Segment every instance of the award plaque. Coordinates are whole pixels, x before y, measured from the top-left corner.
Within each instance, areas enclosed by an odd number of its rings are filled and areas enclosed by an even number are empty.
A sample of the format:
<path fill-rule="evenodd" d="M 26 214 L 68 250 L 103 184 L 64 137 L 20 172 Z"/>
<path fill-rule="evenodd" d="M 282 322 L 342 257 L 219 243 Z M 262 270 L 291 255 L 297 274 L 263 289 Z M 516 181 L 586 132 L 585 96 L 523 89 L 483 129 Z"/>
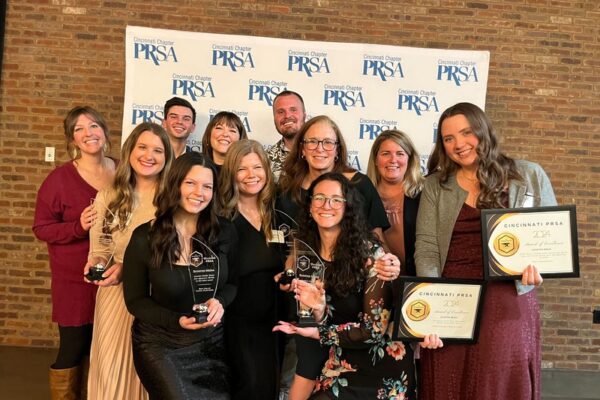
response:
<path fill-rule="evenodd" d="M 445 342 L 475 343 L 477 340 L 481 307 L 485 290 L 485 282 L 481 281 L 437 278 L 425 278 L 401 277 L 399 303 L 396 307 L 394 322 L 393 339 L 404 341 L 421 341 L 427 334 L 436 334 Z"/>
<path fill-rule="evenodd" d="M 325 265 L 316 252 L 307 244 L 301 240 L 293 238 L 293 250 L 294 264 L 293 268 L 297 279 L 300 279 L 313 284 L 319 280 L 323 283 L 324 279 Z M 312 309 L 305 306 L 299 301 L 297 301 L 297 306 L 298 326 L 303 327 L 313 327 L 318 325 L 312 313 Z"/>
<path fill-rule="evenodd" d="M 543 278 L 579 277 L 578 241 L 576 219 L 576 209 L 574 205 L 563 206 L 510 209 L 493 209 L 481 210 L 483 257 L 484 275 L 486 280 L 513 280 L 520 277 L 526 267 L 530 264 L 536 265 Z"/>
<path fill-rule="evenodd" d="M 281 255 L 284 259 L 292 254 L 293 244 L 293 235 L 297 232 L 298 226 L 297 222 L 289 215 L 281 210 L 275 209 L 272 226 L 273 242 L 284 244 Z M 285 270 L 277 282 L 281 285 L 289 285 L 296 276 L 294 269 L 290 268 Z"/>
<path fill-rule="evenodd" d="M 106 218 L 106 215 L 111 214 L 114 218 L 114 214 L 106 207 L 102 206 L 105 210 L 103 218 L 101 233 L 97 237 L 93 237 L 90 234 L 90 254 L 94 256 L 100 253 L 100 249 L 110 248 L 110 254 L 106 262 L 102 261 L 99 261 L 89 268 L 86 278 L 90 281 L 100 281 L 106 279 L 102 276 L 106 270 L 113 262 L 115 247 L 110 227 Z M 92 199 L 91 201 L 94 205 L 99 204 Z"/>
<path fill-rule="evenodd" d="M 219 260 L 217 255 L 205 244 L 192 236 L 192 252 L 189 257 L 189 262 L 188 269 L 193 299 L 194 303 L 190 315 L 196 319 L 196 323 L 203 323 L 207 321 L 208 313 L 208 309 L 206 302 L 210 299 L 215 297 L 219 278 Z"/>

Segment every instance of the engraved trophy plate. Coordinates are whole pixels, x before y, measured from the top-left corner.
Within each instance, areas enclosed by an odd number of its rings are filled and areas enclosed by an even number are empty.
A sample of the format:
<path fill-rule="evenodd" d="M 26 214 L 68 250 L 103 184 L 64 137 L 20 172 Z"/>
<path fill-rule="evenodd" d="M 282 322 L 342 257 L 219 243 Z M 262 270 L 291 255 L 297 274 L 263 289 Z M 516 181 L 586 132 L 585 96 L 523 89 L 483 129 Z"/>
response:
<path fill-rule="evenodd" d="M 192 237 L 192 252 L 189 257 L 189 264 L 188 269 L 194 302 L 190 316 L 192 316 L 196 319 L 196 323 L 203 323 L 207 321 L 208 314 L 208 308 L 205 303 L 210 299 L 215 297 L 219 278 L 219 257 L 206 244 L 199 240 Z"/>
<path fill-rule="evenodd" d="M 293 241 L 294 268 L 296 278 L 306 281 L 313 284 L 320 279 L 322 283 L 324 279 L 325 265 L 317 253 L 307 244 L 300 239 L 294 238 Z M 305 327 L 312 327 L 317 325 L 311 309 L 303 305 L 301 302 L 297 301 L 298 326 Z"/>

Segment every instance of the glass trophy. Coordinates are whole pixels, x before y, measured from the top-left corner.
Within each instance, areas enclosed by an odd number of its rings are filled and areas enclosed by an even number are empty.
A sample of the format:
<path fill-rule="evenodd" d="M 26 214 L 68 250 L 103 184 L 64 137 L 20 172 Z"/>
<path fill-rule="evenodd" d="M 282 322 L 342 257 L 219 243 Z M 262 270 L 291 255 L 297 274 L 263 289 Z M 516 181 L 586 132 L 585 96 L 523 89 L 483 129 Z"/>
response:
<path fill-rule="evenodd" d="M 189 258 L 189 264 L 188 269 L 194 304 L 190 315 L 196 319 L 196 323 L 203 323 L 207 321 L 208 314 L 208 307 L 206 303 L 208 300 L 215 297 L 219 278 L 219 258 L 206 244 L 192 236 L 192 252 Z"/>
<path fill-rule="evenodd" d="M 293 235 L 297 232 L 298 226 L 297 222 L 289 215 L 281 210 L 275 209 L 273 224 L 273 235 L 278 243 L 284 244 L 283 248 L 286 253 L 281 255 L 285 258 L 292 253 L 293 243 Z M 294 269 L 286 269 L 279 279 L 278 283 L 282 285 L 289 285 L 296 276 Z"/>
<path fill-rule="evenodd" d="M 318 281 L 324 282 L 325 265 L 316 252 L 307 244 L 300 239 L 294 238 L 293 243 L 294 270 L 296 278 L 314 284 Z M 305 306 L 299 301 L 297 301 L 298 326 L 303 327 L 313 327 L 318 325 L 313 315 L 311 308 Z"/>
<path fill-rule="evenodd" d="M 97 262 L 89 268 L 86 278 L 90 281 L 100 281 L 105 279 L 103 275 L 107 268 L 112 265 L 115 251 L 115 247 L 111 231 L 111 228 L 106 217 L 109 214 L 113 216 L 113 221 L 116 220 L 113 213 L 109 209 L 102 205 L 105 211 L 102 220 L 102 228 L 98 237 L 91 237 L 94 235 L 90 235 L 90 253 L 93 257 L 100 254 L 104 254 L 109 250 L 110 254 L 105 263 L 103 260 Z M 100 204 L 96 202 L 92 198 L 92 204 Z"/>

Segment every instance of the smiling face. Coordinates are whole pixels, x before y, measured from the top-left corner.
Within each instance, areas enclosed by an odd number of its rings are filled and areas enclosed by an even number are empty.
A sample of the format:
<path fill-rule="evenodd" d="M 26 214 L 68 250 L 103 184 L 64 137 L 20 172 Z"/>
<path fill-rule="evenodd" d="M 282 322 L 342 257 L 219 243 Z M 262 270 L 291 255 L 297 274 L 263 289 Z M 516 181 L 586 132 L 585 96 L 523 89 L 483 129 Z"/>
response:
<path fill-rule="evenodd" d="M 198 165 L 194 165 L 186 175 L 180 187 L 180 201 L 179 205 L 182 210 L 190 214 L 198 214 L 208 206 L 213 196 L 213 174 L 211 170 L 205 167 Z"/>
<path fill-rule="evenodd" d="M 341 222 L 343 218 L 345 210 L 345 203 L 337 201 L 338 206 L 331 207 L 334 198 L 340 199 L 344 198 L 341 185 L 339 182 L 330 180 L 323 180 L 316 185 L 313 190 L 310 208 L 310 212 L 319 229 L 336 230 L 341 230 Z M 322 196 L 327 198 L 319 208 L 315 199 Z M 336 209 L 339 205 L 341 207 Z"/>
<path fill-rule="evenodd" d="M 135 173 L 138 178 L 144 178 L 155 179 L 161 172 L 165 165 L 165 149 L 160 137 L 149 131 L 143 131 L 139 137 L 129 157 L 130 164 Z"/>
<path fill-rule="evenodd" d="M 257 196 L 265 186 L 266 182 L 266 172 L 259 156 L 255 153 L 249 153 L 241 159 L 239 166 L 236 173 L 236 182 L 240 196 Z"/>
<path fill-rule="evenodd" d="M 302 127 L 305 121 L 306 117 L 303 104 L 297 96 L 293 95 L 285 95 L 277 98 L 273 105 L 274 122 L 277 131 L 286 139 L 293 139 Z"/>
<path fill-rule="evenodd" d="M 169 108 L 167 114 L 163 120 L 162 125 L 166 131 L 171 141 L 176 140 L 186 140 L 195 128 L 195 124 L 193 122 L 193 113 L 191 109 L 183 106 L 176 105 Z"/>
<path fill-rule="evenodd" d="M 325 150 L 323 147 L 323 142 L 319 143 L 315 149 L 311 150 L 308 149 L 306 143 L 302 145 L 302 154 L 305 158 L 308 164 L 310 170 L 318 172 L 320 174 L 333 171 L 335 163 L 335 158 L 338 154 L 337 149 L 337 145 L 331 150 Z M 332 127 L 326 121 L 321 121 L 311 126 L 305 134 L 303 138 L 304 142 L 313 140 L 320 141 L 327 140 L 337 142 L 337 137 Z"/>
<path fill-rule="evenodd" d="M 463 114 L 458 114 L 447 118 L 442 122 L 441 129 L 442 140 L 445 151 L 449 158 L 462 168 L 467 169 L 472 169 L 477 168 L 477 162 L 478 156 L 476 150 L 480 140 L 472 130 L 468 120 Z"/>
<path fill-rule="evenodd" d="M 210 135 L 210 143 L 213 153 L 213 159 L 217 164 L 221 165 L 228 150 L 232 143 L 240 140 L 240 133 L 236 127 L 232 125 L 228 125 L 224 119 L 223 121 L 216 124 L 212 129 Z"/>
<path fill-rule="evenodd" d="M 392 139 L 386 139 L 381 145 L 377 153 L 375 164 L 380 176 L 381 180 L 391 184 L 401 183 L 404 179 L 408 164 L 409 156 L 402 146 L 401 146 Z"/>
<path fill-rule="evenodd" d="M 81 114 L 76 121 L 73 131 L 73 145 L 79 149 L 83 153 L 93 155 L 103 151 L 107 139 L 104 131 L 98 123 L 85 114 Z"/>

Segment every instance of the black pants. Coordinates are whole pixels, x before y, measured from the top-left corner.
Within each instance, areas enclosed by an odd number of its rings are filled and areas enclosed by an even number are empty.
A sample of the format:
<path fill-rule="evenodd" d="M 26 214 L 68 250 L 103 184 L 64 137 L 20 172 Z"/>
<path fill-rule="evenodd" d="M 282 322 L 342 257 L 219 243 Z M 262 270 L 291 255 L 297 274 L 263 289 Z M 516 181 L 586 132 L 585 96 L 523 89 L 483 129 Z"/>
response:
<path fill-rule="evenodd" d="M 68 369 L 80 365 L 85 357 L 89 356 L 92 338 L 93 324 L 87 324 L 82 326 L 70 327 L 59 326 L 59 333 L 60 341 L 59 348 L 56 360 L 52 367 L 54 369 Z"/>

